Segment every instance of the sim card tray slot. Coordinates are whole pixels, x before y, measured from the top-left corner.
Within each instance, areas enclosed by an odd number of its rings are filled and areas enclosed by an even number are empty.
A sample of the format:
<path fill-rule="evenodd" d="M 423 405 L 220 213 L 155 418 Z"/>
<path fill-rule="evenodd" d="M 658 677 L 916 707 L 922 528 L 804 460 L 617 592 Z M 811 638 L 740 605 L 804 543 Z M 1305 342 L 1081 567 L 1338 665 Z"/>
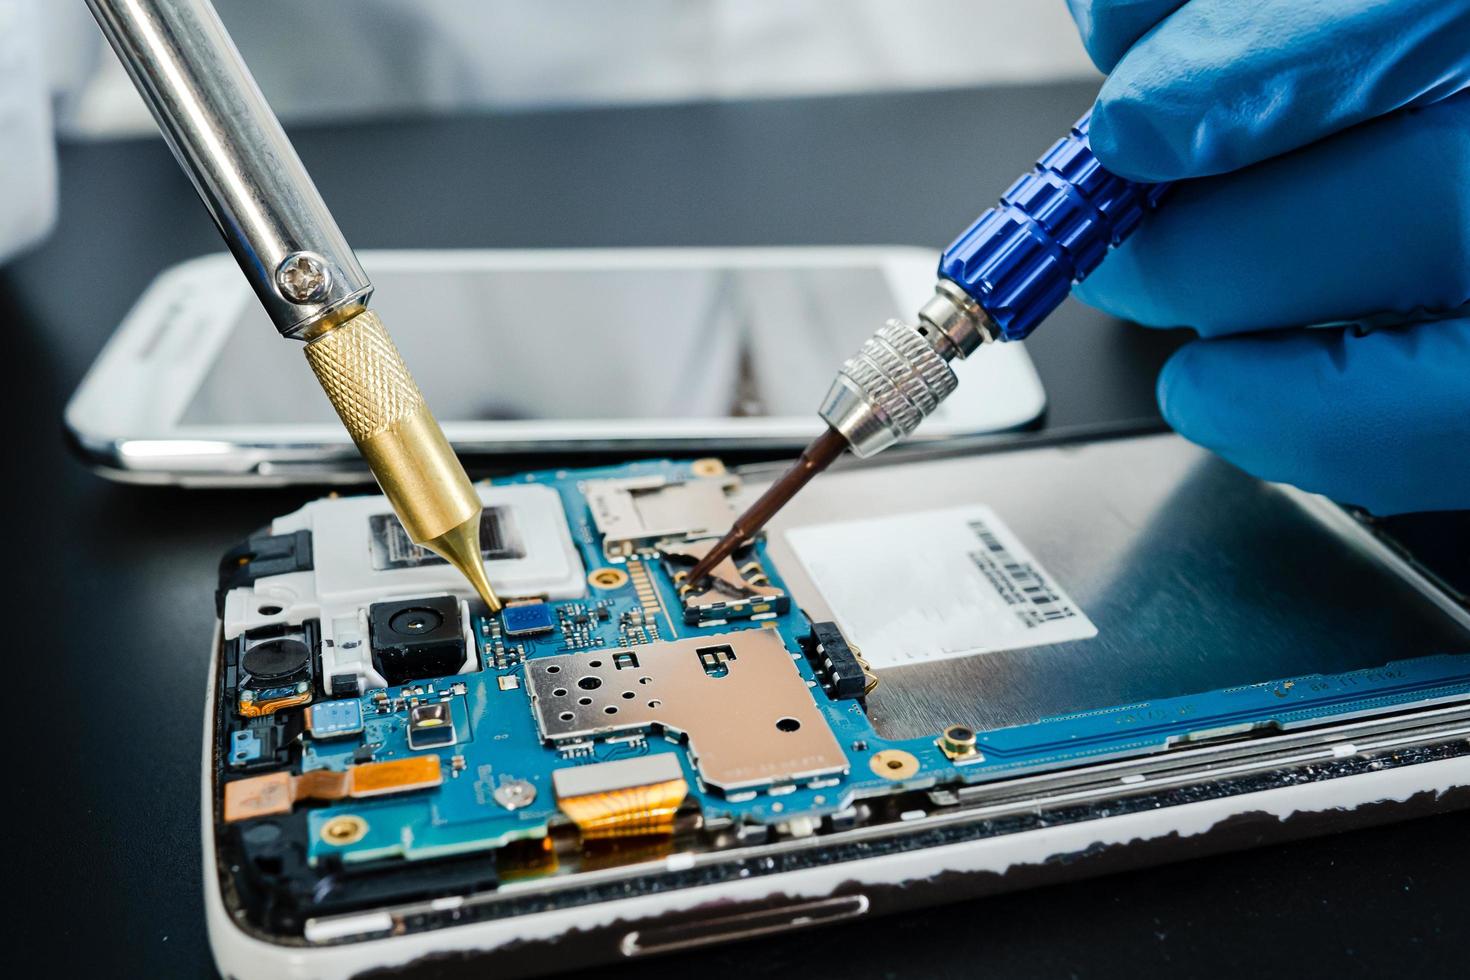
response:
<path fill-rule="evenodd" d="M 741 940 L 858 917 L 869 911 L 870 902 L 866 895 L 857 894 L 738 912 L 671 925 L 631 931 L 625 934 L 619 945 L 620 952 L 627 957 L 664 953 Z"/>

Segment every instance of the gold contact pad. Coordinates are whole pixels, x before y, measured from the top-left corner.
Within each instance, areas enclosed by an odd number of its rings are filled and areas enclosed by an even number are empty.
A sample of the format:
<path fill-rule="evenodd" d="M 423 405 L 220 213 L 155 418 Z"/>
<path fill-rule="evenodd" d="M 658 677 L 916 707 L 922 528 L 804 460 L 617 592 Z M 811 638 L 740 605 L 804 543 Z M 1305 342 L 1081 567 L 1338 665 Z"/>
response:
<path fill-rule="evenodd" d="M 726 557 L 715 564 L 706 578 L 697 586 L 688 579 L 687 570 L 675 571 L 674 576 L 680 598 L 686 610 L 696 610 L 737 600 L 779 599 L 785 596 L 785 591 L 770 585 L 758 563 L 750 562 L 743 567 L 737 566 L 732 557 Z M 663 544 L 663 552 L 666 557 L 688 560 L 691 566 L 704 558 L 717 542 L 705 540 Z"/>

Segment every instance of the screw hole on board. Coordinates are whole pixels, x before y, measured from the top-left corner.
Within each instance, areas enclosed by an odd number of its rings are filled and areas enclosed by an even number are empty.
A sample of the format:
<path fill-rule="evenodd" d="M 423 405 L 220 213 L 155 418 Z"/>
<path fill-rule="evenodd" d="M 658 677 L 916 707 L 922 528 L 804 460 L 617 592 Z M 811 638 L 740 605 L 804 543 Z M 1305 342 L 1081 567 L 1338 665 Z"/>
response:
<path fill-rule="evenodd" d="M 908 779 L 917 775 L 920 770 L 919 760 L 910 753 L 901 750 L 885 749 L 872 756 L 869 762 L 871 770 L 881 777 L 895 781 Z"/>
<path fill-rule="evenodd" d="M 628 584 L 629 579 L 627 573 L 619 569 L 609 568 L 604 568 L 593 571 L 588 577 L 589 582 L 595 587 L 603 590 L 619 588 Z"/>
<path fill-rule="evenodd" d="M 776 728 L 780 731 L 789 733 L 798 731 L 801 726 L 799 720 L 789 717 L 784 717 L 776 721 Z"/>
<path fill-rule="evenodd" d="M 356 843 L 366 835 L 368 828 L 367 821 L 354 815 L 345 814 L 334 817 L 325 823 L 320 832 L 322 840 L 331 845 L 340 846 Z"/>

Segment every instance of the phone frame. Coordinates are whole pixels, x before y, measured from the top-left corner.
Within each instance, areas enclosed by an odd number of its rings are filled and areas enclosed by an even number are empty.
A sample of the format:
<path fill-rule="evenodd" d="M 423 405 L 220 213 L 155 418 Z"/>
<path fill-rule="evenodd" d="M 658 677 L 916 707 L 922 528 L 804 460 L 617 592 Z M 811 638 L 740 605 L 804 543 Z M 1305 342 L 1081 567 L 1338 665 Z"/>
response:
<path fill-rule="evenodd" d="M 182 425 L 178 422 L 253 296 L 230 255 L 217 254 L 186 261 L 161 273 L 142 295 L 98 357 L 65 409 L 66 431 L 83 457 L 104 475 L 130 482 L 214 485 L 311 482 L 362 482 L 367 473 L 345 431 L 333 424 Z M 376 271 L 594 270 L 878 267 L 904 309 L 916 309 L 933 290 L 937 254 L 912 246 L 363 251 L 363 265 Z M 802 416 L 738 418 L 469 421 L 439 418 L 448 438 L 458 451 L 473 457 L 565 453 L 626 456 L 653 453 L 736 453 L 744 451 L 795 451 L 821 430 L 815 407 L 827 378 L 813 379 L 813 413 Z M 965 381 L 915 436 L 920 442 L 1020 429 L 1040 417 L 1047 403 L 1044 388 L 1021 344 L 997 344 L 955 368 Z"/>
<path fill-rule="evenodd" d="M 987 785 L 990 802 L 967 813 L 833 835 L 816 842 L 790 841 L 744 849 L 737 855 L 682 856 L 583 877 L 608 879 L 564 887 L 571 899 L 529 913 L 458 923 L 472 897 L 413 902 L 308 923 L 309 942 L 279 943 L 247 930 L 226 908 L 214 837 L 214 685 L 219 654 L 218 633 L 212 654 L 201 801 L 206 923 L 216 964 L 224 975 L 239 978 L 340 980 L 390 970 L 405 976 L 443 976 L 446 969 L 487 969 L 497 977 L 528 976 L 725 943 L 1293 839 L 1470 808 L 1470 705 L 1460 703 L 1340 724 L 1250 743 L 1207 745 L 1166 756 L 1132 759 Z M 811 854 L 799 869 L 735 876 L 710 884 L 679 884 L 703 863 L 759 865 L 804 849 Z M 630 897 L 579 899 L 578 889 L 619 891 L 617 878 L 664 878 L 667 885 Z M 880 850 L 873 839 L 932 836 L 957 829 L 954 841 Z M 396 934 L 395 916 L 439 919 L 440 927 Z M 822 861 L 862 838 L 870 856 Z M 1015 830 L 989 829 L 1022 817 L 1035 817 L 1034 825 Z"/>

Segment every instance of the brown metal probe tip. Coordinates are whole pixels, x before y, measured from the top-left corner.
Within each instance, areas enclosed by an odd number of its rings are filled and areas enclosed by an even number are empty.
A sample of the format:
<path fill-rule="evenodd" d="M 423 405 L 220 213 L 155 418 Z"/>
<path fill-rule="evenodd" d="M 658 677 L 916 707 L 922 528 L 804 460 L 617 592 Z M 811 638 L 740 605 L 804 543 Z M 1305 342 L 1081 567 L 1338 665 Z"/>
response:
<path fill-rule="evenodd" d="M 712 569 L 758 532 L 812 479 L 837 459 L 848 446 L 846 439 L 835 429 L 829 428 L 805 449 L 787 472 L 776 481 L 736 520 L 727 534 L 692 568 L 687 581 L 697 582 L 708 576 Z"/>

